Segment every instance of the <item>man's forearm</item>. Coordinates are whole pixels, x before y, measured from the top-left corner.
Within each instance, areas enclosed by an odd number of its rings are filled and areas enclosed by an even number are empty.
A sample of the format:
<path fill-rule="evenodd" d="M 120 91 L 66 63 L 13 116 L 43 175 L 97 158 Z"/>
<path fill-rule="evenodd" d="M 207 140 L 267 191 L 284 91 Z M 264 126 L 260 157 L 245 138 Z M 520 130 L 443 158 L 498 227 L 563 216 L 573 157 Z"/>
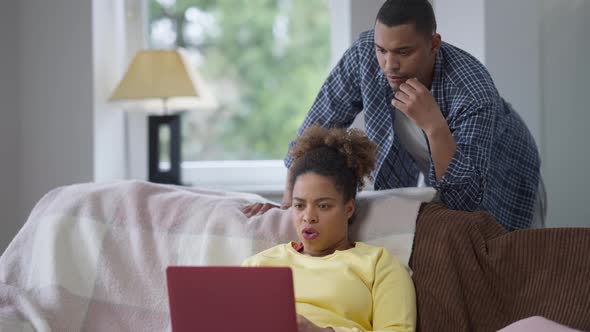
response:
<path fill-rule="evenodd" d="M 426 133 L 428 138 L 431 151 L 432 158 L 434 165 L 436 181 L 438 182 L 446 172 L 449 165 L 456 151 L 456 143 L 448 127 L 448 126 L 441 127 Z"/>

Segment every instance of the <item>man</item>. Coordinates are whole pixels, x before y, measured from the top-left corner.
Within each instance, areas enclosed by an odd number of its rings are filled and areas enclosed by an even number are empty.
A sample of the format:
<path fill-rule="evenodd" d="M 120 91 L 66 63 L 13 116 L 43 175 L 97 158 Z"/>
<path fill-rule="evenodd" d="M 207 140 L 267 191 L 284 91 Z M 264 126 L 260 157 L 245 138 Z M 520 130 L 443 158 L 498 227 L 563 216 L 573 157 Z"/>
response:
<path fill-rule="evenodd" d="M 484 210 L 490 212 L 508 231 L 531 227 L 534 218 L 542 220 L 543 213 L 540 204 L 540 162 L 535 142 L 523 121 L 500 96 L 487 70 L 473 56 L 441 40 L 440 34 L 436 33 L 436 22 L 432 6 L 425 0 L 387 0 L 379 10 L 373 30 L 362 33 L 359 38 L 346 52 L 328 77 L 298 132 L 298 136 L 310 125 L 317 123 L 325 127 L 348 127 L 358 113 L 364 109 L 366 135 L 380 146 L 376 168 L 373 174 L 375 190 L 416 186 L 421 171 L 425 176 L 425 182 L 437 190 L 440 200 L 450 208 L 469 211 Z M 271 206 L 258 204 L 243 210 L 248 215 L 265 212 Z M 287 208 L 291 203 L 290 191 L 288 187 L 283 198 L 282 207 Z M 286 157 L 285 163 L 288 168 L 293 159 Z"/>

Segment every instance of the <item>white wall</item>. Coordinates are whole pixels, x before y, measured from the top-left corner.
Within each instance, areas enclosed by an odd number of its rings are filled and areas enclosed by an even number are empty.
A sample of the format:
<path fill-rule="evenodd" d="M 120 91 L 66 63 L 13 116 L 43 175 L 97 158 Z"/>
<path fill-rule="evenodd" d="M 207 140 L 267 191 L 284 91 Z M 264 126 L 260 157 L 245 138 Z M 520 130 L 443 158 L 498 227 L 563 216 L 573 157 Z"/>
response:
<path fill-rule="evenodd" d="M 486 24 L 485 39 L 485 63 L 492 76 L 499 91 L 504 98 L 512 104 L 514 109 L 524 118 L 539 147 L 541 138 L 541 120 L 543 112 L 541 78 L 540 25 L 541 21 L 540 12 L 540 0 L 487 0 L 485 7 L 485 20 Z"/>
<path fill-rule="evenodd" d="M 4 3 L 0 12 L 0 43 L 1 47 L 0 56 L 0 98 L 1 102 L 0 107 L 0 215 L 0 252 L 1 254 L 21 225 L 16 208 L 19 194 L 18 181 L 19 170 L 17 166 L 18 154 L 18 137 L 19 115 L 17 90 L 18 74 L 18 37 L 16 25 L 18 24 L 18 1 L 9 1 Z"/>
<path fill-rule="evenodd" d="M 463 49 L 467 50 L 481 62 L 485 62 L 485 0 L 435 0 L 433 4 L 437 21 L 437 29 L 443 40 Z"/>
<path fill-rule="evenodd" d="M 2 120 L 0 124 L 0 184 L 0 252 L 4 249 L 25 221 L 37 201 L 52 188 L 75 183 L 93 181 L 104 181 L 125 178 L 124 129 L 123 112 L 117 107 L 107 104 L 106 100 L 125 67 L 124 3 L 133 5 L 133 1 L 107 0 L 23 0 L 6 2 L 0 15 L 0 40 L 2 47 L 0 54 L 0 99 L 2 103 Z"/>
<path fill-rule="evenodd" d="M 48 191 L 58 186 L 93 180 L 93 135 L 94 131 L 93 110 L 92 19 L 92 0 L 20 0 L 17 30 L 20 42 L 18 53 L 20 61 L 18 68 L 20 81 L 18 86 L 20 123 L 19 166 L 20 172 L 19 218 L 23 221 L 38 200 Z"/>
<path fill-rule="evenodd" d="M 545 134 L 543 138 L 544 152 L 543 158 L 544 164 L 543 168 L 549 196 L 549 207 L 548 216 L 551 223 L 556 226 L 581 226 L 590 227 L 590 179 L 588 172 L 590 161 L 590 151 L 588 135 L 590 122 L 590 105 L 588 98 L 590 87 L 589 79 L 590 75 L 590 46 L 588 33 L 590 29 L 590 0 L 543 0 L 541 11 L 542 24 L 541 29 L 541 63 L 543 100 L 544 108 L 543 129 Z"/>

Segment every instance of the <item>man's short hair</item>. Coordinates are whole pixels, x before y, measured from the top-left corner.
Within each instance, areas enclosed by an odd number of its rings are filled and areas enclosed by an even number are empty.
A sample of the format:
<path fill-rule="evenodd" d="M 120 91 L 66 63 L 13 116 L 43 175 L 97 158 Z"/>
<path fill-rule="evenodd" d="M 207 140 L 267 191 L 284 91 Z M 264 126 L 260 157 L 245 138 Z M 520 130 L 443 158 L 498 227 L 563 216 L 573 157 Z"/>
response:
<path fill-rule="evenodd" d="M 391 27 L 411 23 L 415 24 L 416 31 L 423 33 L 428 36 L 430 36 L 436 32 L 436 21 L 432 5 L 426 0 L 387 0 L 382 6 L 378 12 L 376 20 L 385 25 Z"/>

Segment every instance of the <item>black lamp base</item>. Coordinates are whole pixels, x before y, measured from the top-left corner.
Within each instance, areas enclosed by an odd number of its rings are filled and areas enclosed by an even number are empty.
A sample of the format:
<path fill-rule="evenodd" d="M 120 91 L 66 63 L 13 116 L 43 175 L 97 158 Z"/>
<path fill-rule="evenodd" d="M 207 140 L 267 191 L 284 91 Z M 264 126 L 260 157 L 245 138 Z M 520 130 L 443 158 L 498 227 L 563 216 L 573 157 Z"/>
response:
<path fill-rule="evenodd" d="M 148 179 L 150 182 L 181 185 L 181 170 L 180 166 L 181 146 L 181 139 L 180 114 L 174 114 L 170 115 L 150 115 L 148 119 L 148 147 L 149 169 Z M 170 133 L 169 150 L 168 148 L 170 166 L 167 170 L 160 167 L 160 135 L 162 127 L 168 127 Z"/>

